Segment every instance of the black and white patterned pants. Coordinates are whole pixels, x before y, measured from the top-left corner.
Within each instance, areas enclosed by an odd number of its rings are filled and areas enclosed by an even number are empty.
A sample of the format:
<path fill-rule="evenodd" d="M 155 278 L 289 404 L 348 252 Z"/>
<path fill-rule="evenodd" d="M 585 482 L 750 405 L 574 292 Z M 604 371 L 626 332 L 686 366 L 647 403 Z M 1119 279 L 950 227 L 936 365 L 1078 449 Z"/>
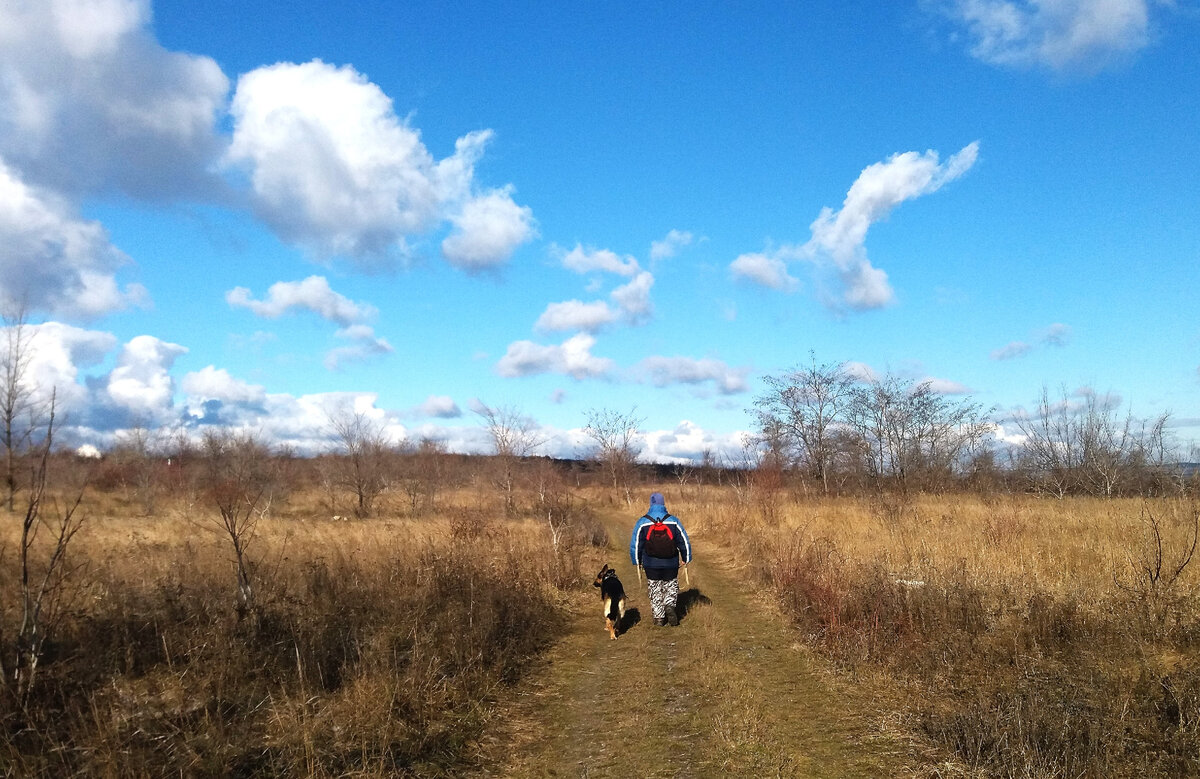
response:
<path fill-rule="evenodd" d="M 678 578 L 667 580 L 647 580 L 648 592 L 654 619 L 665 619 L 667 608 L 676 608 L 679 592 Z"/>

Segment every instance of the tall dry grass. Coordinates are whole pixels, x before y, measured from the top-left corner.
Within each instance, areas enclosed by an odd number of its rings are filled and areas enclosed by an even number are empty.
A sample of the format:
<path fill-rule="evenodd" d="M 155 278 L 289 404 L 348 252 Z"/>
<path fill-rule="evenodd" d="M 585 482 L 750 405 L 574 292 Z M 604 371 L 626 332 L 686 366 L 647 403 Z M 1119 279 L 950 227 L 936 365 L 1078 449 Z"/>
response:
<path fill-rule="evenodd" d="M 671 504 L 699 530 L 736 548 L 756 581 L 772 588 L 806 640 L 849 672 L 885 679 L 896 694 L 889 703 L 915 731 L 945 749 L 962 772 L 1001 776 L 1188 776 L 1200 773 L 1200 558 L 1193 561 L 1198 505 L 1182 500 L 1043 499 L 1026 496 L 935 496 L 820 499 L 791 496 L 779 503 L 774 526 L 751 500 L 735 502 L 730 491 L 682 490 Z"/>
<path fill-rule="evenodd" d="M 361 521 L 333 520 L 319 495 L 299 493 L 273 503 L 259 518 L 247 555 L 256 589 L 255 619 L 237 619 L 233 553 L 208 507 L 180 494 L 161 496 L 157 517 L 142 517 L 135 496 L 118 491 L 91 496 L 89 521 L 72 549 L 72 571 L 34 695 L 26 707 L 0 700 L 0 774 L 27 776 L 289 775 L 336 776 L 451 775 L 471 760 L 471 744 L 493 715 L 497 701 L 561 629 L 569 591 L 586 583 L 579 566 L 596 525 L 580 503 L 562 500 L 557 549 L 543 521 L 505 518 L 478 495 L 416 519 L 395 516 Z M 10 553 L 0 558 L 0 624 L 6 628 L 18 618 Z M 0 523 L 0 548 L 12 550 L 12 523 Z"/>

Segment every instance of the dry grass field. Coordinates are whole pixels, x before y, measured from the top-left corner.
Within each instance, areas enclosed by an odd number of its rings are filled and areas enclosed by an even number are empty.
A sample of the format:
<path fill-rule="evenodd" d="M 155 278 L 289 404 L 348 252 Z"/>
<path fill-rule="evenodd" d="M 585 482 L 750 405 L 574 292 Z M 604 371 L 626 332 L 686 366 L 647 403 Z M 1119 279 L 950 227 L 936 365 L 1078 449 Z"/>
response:
<path fill-rule="evenodd" d="M 702 521 L 705 533 L 737 548 L 752 578 L 773 588 L 805 639 L 847 672 L 891 687 L 880 707 L 903 717 L 912 729 L 944 750 L 948 761 L 937 773 L 977 772 L 997 776 L 1189 776 L 1200 772 L 1199 562 L 1190 559 L 1196 543 L 1197 504 L 1187 501 L 966 495 L 820 499 L 773 498 L 768 513 L 752 502 L 730 507 L 723 495 L 697 490 L 678 509 Z"/>
<path fill-rule="evenodd" d="M 445 489 L 434 509 L 414 512 L 405 496 L 383 494 L 371 519 L 335 519 L 326 494 L 300 488 L 258 507 L 245 555 L 254 589 L 252 613 L 238 617 L 235 556 L 218 514 L 196 492 L 163 492 L 149 517 L 129 489 L 93 490 L 82 506 L 87 515 L 46 618 L 52 631 L 33 690 L 24 702 L 7 693 L 0 708 L 0 773 L 25 776 L 272 775 L 321 776 L 453 775 L 472 765 L 475 746 L 502 713 L 506 691 L 564 632 L 608 547 L 622 548 L 595 515 L 627 510 L 615 492 L 561 480 L 551 490 L 522 487 L 515 516 L 485 482 Z M 700 553 L 732 554 L 741 588 L 771 593 L 798 640 L 811 648 L 843 689 L 858 689 L 877 717 L 906 732 L 929 758 L 928 776 L 1185 776 L 1200 773 L 1200 667 L 1195 540 L 1197 506 L 1187 501 L 958 495 L 825 498 L 694 484 L 643 485 L 635 494 L 661 489 L 672 511 L 684 518 Z M 0 524 L 0 641 L 7 655 L 21 609 L 16 560 L 19 521 Z"/>
<path fill-rule="evenodd" d="M 70 575 L 51 602 L 47 625 L 53 629 L 31 696 L 22 706 L 7 694 L 1 710 L 0 775 L 42 776 L 281 775 L 329 776 L 451 773 L 463 758 L 463 746 L 484 727 L 496 688 L 518 677 L 527 661 L 552 640 L 563 615 L 563 589 L 585 586 L 578 568 L 582 534 L 566 534 L 555 553 L 542 526 L 520 519 L 500 519 L 473 500 L 415 519 L 386 516 L 366 520 L 334 520 L 316 497 L 299 492 L 257 517 L 246 552 L 254 588 L 254 618 L 237 619 L 234 552 L 215 512 L 189 499 L 165 495 L 154 518 L 136 516 L 135 504 L 119 494 L 94 494 L 82 508 L 90 515 L 71 548 Z M 4 641 L 9 640 L 21 615 L 16 563 L 18 519 L 0 528 Z M 33 548 L 35 559 L 50 546 L 47 532 Z"/>

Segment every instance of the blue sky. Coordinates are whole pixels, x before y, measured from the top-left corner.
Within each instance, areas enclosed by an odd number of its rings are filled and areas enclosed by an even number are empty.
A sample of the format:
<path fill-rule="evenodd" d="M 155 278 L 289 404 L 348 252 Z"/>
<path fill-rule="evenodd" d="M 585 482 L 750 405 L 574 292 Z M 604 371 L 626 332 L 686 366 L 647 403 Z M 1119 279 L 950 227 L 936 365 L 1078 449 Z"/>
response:
<path fill-rule="evenodd" d="M 238 424 L 310 450 L 322 446 L 329 414 L 348 406 L 388 424 L 395 437 L 437 436 L 457 450 L 482 448 L 477 403 L 519 409 L 545 428 L 550 454 L 578 452 L 589 409 L 633 410 L 644 420 L 647 457 L 665 460 L 736 448 L 762 377 L 816 358 L 901 374 L 996 407 L 997 420 L 1036 403 L 1041 390 L 1114 393 L 1140 417 L 1171 411 L 1183 442 L 1200 426 L 1200 328 L 1193 313 L 1200 284 L 1200 57 L 1200 7 L 1190 0 L 917 0 L 893 3 L 485 4 L 81 0 L 15 1 L 0 8 L 0 293 L 28 301 L 37 335 L 34 379 L 59 389 L 76 441 L 110 445 L 129 425 Z"/>

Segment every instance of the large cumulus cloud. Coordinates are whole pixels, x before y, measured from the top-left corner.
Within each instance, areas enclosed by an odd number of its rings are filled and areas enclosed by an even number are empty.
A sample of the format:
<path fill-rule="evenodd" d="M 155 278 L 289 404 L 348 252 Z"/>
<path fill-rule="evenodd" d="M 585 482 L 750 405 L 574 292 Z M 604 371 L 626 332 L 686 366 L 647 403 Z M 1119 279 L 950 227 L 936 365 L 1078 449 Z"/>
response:
<path fill-rule="evenodd" d="M 458 139 L 453 155 L 437 161 L 422 142 L 419 131 L 397 116 L 390 97 L 351 66 L 338 67 L 316 60 L 303 64 L 281 63 L 257 69 L 240 76 L 230 110 L 235 124 L 227 160 L 247 171 L 257 214 L 286 240 L 306 247 L 319 256 L 346 256 L 368 269 L 388 267 L 407 254 L 410 240 L 450 220 L 455 228 L 442 244 L 443 253 L 451 263 L 478 270 L 505 262 L 515 249 L 533 236 L 532 212 L 515 204 L 507 188 L 475 192 L 474 169 L 492 135 L 491 130 L 475 131 Z"/>

